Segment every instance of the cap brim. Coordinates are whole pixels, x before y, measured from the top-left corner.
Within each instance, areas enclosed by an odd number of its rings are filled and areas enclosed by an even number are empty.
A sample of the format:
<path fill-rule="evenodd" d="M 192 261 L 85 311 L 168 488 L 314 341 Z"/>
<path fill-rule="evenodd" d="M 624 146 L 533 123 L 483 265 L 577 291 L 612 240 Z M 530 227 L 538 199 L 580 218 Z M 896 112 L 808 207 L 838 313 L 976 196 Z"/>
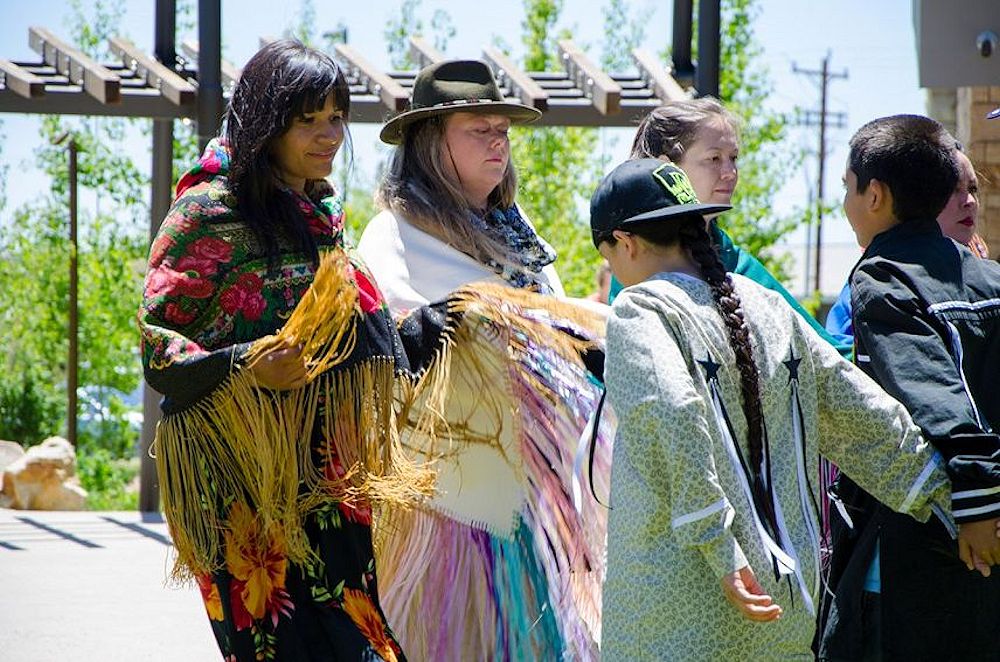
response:
<path fill-rule="evenodd" d="M 654 210 L 630 217 L 617 224 L 621 227 L 641 222 L 682 215 L 695 213 L 703 215 L 713 214 L 731 210 L 731 205 L 707 204 L 693 204 L 675 205 Z"/>
<path fill-rule="evenodd" d="M 533 122 L 543 115 L 541 111 L 526 105 L 509 102 L 489 101 L 477 101 L 476 103 L 460 104 L 453 104 L 417 109 L 400 113 L 385 123 L 379 135 L 382 142 L 392 145 L 397 145 L 402 142 L 404 128 L 414 122 L 434 116 L 458 112 L 501 115 L 510 118 L 512 124 L 524 124 Z"/>

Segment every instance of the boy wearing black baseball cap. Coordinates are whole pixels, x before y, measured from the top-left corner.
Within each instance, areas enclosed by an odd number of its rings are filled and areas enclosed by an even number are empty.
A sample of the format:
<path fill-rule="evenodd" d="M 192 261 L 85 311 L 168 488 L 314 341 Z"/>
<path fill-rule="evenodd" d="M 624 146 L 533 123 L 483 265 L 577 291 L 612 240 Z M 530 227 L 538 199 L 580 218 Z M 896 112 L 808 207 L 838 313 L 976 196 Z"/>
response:
<path fill-rule="evenodd" d="M 846 469 L 896 509 L 926 520 L 933 505 L 948 504 L 949 484 L 905 410 L 833 349 L 777 294 L 741 276 L 726 273 L 708 233 L 704 215 L 726 210 L 728 205 L 700 205 L 683 170 L 654 158 L 620 164 L 601 182 L 590 203 L 593 242 L 626 287 L 615 300 L 608 321 L 605 372 L 608 397 L 619 418 L 612 473 L 607 576 L 603 593 L 602 656 L 606 659 L 647 659 L 654 657 L 689 660 L 810 658 L 819 576 L 819 525 L 815 485 L 820 451 Z"/>
<path fill-rule="evenodd" d="M 624 162 L 604 179 L 592 197 L 591 208 L 592 239 L 599 252 L 606 258 L 614 274 L 623 285 L 628 286 L 640 282 L 658 271 L 677 271 L 692 273 L 696 268 L 679 244 L 657 245 L 657 250 L 648 250 L 651 246 L 650 241 L 643 241 L 633 230 L 653 236 L 676 235 L 677 223 L 662 223 L 667 219 L 677 220 L 699 218 L 731 209 L 729 205 L 700 204 L 687 177 L 679 167 L 657 159 L 637 159 Z"/>

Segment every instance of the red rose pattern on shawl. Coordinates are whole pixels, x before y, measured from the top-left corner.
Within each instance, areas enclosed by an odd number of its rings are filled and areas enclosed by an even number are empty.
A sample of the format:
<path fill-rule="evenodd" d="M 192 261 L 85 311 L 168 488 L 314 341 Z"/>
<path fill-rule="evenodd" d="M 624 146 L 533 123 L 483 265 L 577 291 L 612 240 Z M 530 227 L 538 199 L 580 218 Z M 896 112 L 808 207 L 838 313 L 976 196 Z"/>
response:
<path fill-rule="evenodd" d="M 223 291 L 220 300 L 220 305 L 225 312 L 231 315 L 241 313 L 246 320 L 255 321 L 259 320 L 266 306 L 266 302 L 261 293 L 263 282 L 260 276 L 254 273 L 241 274 L 234 284 Z"/>
<path fill-rule="evenodd" d="M 275 331 L 291 311 L 311 281 L 314 267 L 299 256 L 294 261 L 279 265 L 278 273 L 267 275 L 267 261 L 260 246 L 246 230 L 233 232 L 233 201 L 222 180 L 190 176 L 181 181 L 189 185 L 174 204 L 151 248 L 149 268 L 146 278 L 144 308 L 140 313 L 140 325 L 143 331 L 143 350 L 149 362 L 158 367 L 189 361 L 221 347 L 252 340 Z M 338 199 L 332 198 L 318 205 L 303 199 L 299 203 L 316 234 L 321 248 L 339 243 L 343 222 L 343 213 Z M 172 343 L 173 335 L 182 329 L 188 342 Z"/>
<path fill-rule="evenodd" d="M 344 490 L 334 490 L 334 497 L 337 501 L 337 507 L 343 517 L 349 522 L 362 524 L 366 526 L 371 526 L 372 520 L 372 512 L 370 504 L 363 499 L 348 496 Z M 324 468 L 324 474 L 326 479 L 336 483 L 347 475 L 347 471 L 339 457 L 330 444 L 327 452 L 328 458 Z"/>

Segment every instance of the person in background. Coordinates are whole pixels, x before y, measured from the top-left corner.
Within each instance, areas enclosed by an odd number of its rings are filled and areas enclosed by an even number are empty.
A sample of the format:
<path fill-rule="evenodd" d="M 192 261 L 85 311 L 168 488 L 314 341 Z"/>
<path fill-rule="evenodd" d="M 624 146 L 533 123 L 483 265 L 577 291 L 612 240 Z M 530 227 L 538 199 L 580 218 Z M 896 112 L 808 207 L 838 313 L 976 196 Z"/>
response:
<path fill-rule="evenodd" d="M 556 256 L 552 248 L 541 238 L 516 202 L 517 176 L 507 135 L 512 125 L 535 121 L 541 112 L 529 107 L 504 100 L 485 62 L 456 60 L 435 64 L 422 70 L 415 81 L 411 108 L 388 121 L 379 134 L 383 142 L 396 146 L 386 173 L 376 192 L 376 201 L 382 211 L 368 222 L 357 246 L 376 275 L 394 315 L 443 298 L 459 286 L 474 281 L 489 281 L 533 289 L 542 293 L 563 295 L 563 287 L 553 266 Z"/>
<path fill-rule="evenodd" d="M 738 156 L 739 150 L 738 121 L 718 100 L 707 98 L 670 102 L 651 111 L 639 125 L 632 145 L 631 158 L 662 158 L 673 162 L 686 173 L 700 201 L 715 204 L 730 204 L 739 182 Z M 741 274 L 778 293 L 814 328 L 846 357 L 850 351 L 850 345 L 837 341 L 819 324 L 754 256 L 734 244 L 715 218 L 709 216 L 709 232 L 718 248 L 724 267 L 728 272 Z M 620 283 L 612 279 L 611 300 L 620 289 Z"/>
<path fill-rule="evenodd" d="M 448 375 L 457 388 L 440 415 L 461 420 L 460 412 L 492 412 L 504 419 L 495 445 L 468 439 L 463 432 L 476 427 L 464 419 L 449 426 L 448 455 L 441 459 L 436 497 L 419 507 L 395 513 L 380 554 L 386 611 L 406 650 L 420 660 L 524 659 L 596 659 L 600 619 L 600 586 L 603 576 L 605 508 L 589 497 L 574 505 L 574 461 L 590 401 L 597 401 L 596 387 L 576 374 L 562 374 L 545 355 L 536 358 L 531 387 L 523 391 L 510 383 L 520 357 L 533 352 L 527 340 L 517 352 L 506 352 L 501 374 L 481 382 L 485 354 L 476 355 L 476 361 L 455 365 Z M 461 288 L 472 297 L 477 286 L 509 288 L 511 301 L 527 290 L 560 305 L 564 291 L 553 265 L 556 256 L 517 204 L 517 174 L 507 132 L 540 117 L 540 111 L 504 99 L 486 62 L 453 59 L 428 66 L 415 79 L 410 108 L 386 122 L 379 137 L 395 148 L 375 198 L 382 210 L 366 227 L 358 245 L 397 320 L 422 305 L 451 307 L 448 299 Z M 587 401 L 564 425 L 554 411 L 558 398 L 543 397 L 541 386 L 555 376 L 560 394 L 581 393 Z M 516 335 L 513 305 L 491 339 Z M 537 411 L 547 420 L 526 420 Z"/>
<path fill-rule="evenodd" d="M 611 277 L 612 279 L 610 268 L 606 261 L 602 261 L 596 272 L 596 283 L 597 289 L 586 298 L 592 302 L 606 303 L 609 301 L 610 295 Z"/>
<path fill-rule="evenodd" d="M 956 156 L 960 172 L 958 183 L 947 203 L 936 219 L 944 235 L 966 246 L 977 256 L 983 258 L 989 258 L 989 251 L 985 242 L 977 232 L 980 203 L 978 178 L 973 165 L 967 155 L 956 145 Z M 845 284 L 836 301 L 828 313 L 825 323 L 825 329 L 842 343 L 853 344 L 853 327 L 851 315 L 849 282 Z"/>

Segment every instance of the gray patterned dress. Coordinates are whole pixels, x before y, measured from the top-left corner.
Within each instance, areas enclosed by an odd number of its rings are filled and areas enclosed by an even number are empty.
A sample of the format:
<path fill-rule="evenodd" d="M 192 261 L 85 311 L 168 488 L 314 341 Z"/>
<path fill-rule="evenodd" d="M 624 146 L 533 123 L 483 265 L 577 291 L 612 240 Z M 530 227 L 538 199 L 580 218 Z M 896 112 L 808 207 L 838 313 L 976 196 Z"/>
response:
<path fill-rule="evenodd" d="M 603 659 L 608 660 L 725 660 L 812 659 L 810 647 L 820 586 L 817 502 L 818 455 L 821 451 L 887 505 L 925 521 L 935 511 L 948 518 L 949 482 L 931 448 L 926 445 L 905 410 L 817 335 L 779 296 L 740 276 L 732 275 L 751 333 L 754 354 L 761 377 L 761 392 L 768 444 L 778 530 L 761 525 L 748 492 L 746 426 L 740 403 L 739 377 L 724 325 L 705 282 L 680 273 L 662 274 L 621 292 L 607 326 L 607 394 L 620 419 L 614 452 L 608 546 L 608 572 L 603 597 Z M 747 564 L 785 612 L 779 620 L 765 624 L 747 621 L 724 598 L 719 578 Z"/>

